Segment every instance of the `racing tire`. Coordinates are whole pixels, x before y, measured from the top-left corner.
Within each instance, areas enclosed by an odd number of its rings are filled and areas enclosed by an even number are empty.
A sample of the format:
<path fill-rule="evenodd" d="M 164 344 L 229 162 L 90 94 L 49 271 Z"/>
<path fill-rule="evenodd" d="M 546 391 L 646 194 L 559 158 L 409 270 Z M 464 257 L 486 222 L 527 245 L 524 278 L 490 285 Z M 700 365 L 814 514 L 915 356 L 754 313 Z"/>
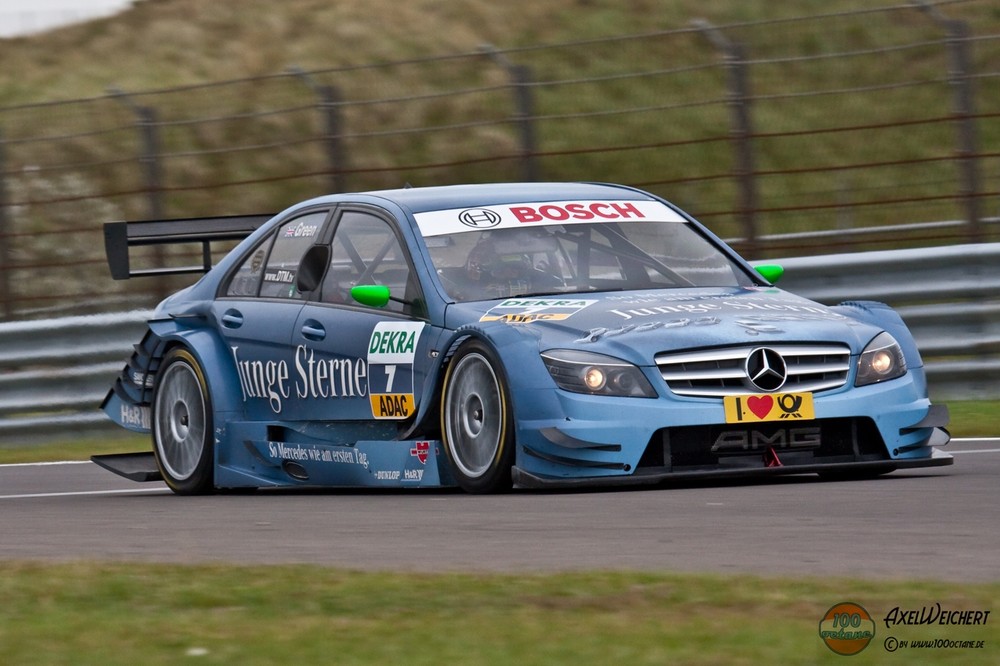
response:
<path fill-rule="evenodd" d="M 509 394 L 501 363 L 491 349 L 479 341 L 471 340 L 460 346 L 449 364 L 444 381 L 441 406 L 442 435 L 454 478 L 460 487 L 467 492 L 481 494 L 507 491 L 512 487 L 512 468 L 514 460 L 514 432 L 512 411 Z"/>
<path fill-rule="evenodd" d="M 169 351 L 161 364 L 154 387 L 152 410 L 152 426 L 153 448 L 158 467 L 166 484 L 177 494 L 188 495 L 206 494 L 213 491 L 214 473 L 212 406 L 204 374 L 198 362 L 189 351 L 179 348 Z"/>

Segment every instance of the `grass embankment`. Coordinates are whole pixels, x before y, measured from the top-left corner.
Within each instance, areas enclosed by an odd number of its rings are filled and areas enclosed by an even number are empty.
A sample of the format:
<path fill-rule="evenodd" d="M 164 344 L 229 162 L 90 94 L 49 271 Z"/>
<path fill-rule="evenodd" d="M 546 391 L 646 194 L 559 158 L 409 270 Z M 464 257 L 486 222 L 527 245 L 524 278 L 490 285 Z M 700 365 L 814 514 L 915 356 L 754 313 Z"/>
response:
<path fill-rule="evenodd" d="M 164 664 L 185 661 L 208 664 L 623 664 L 841 664 L 843 659 L 828 649 L 819 636 L 818 623 L 830 607 L 845 600 L 862 605 L 876 620 L 875 639 L 850 663 L 996 663 L 1000 634 L 995 622 L 978 627 L 885 627 L 884 618 L 893 608 L 918 609 L 940 602 L 946 610 L 996 610 L 1000 601 L 1000 584 L 964 585 L 923 582 L 802 581 L 699 575 L 600 573 L 545 575 L 473 575 L 375 574 L 301 566 L 265 567 L 1 563 L 0 574 L 0 662 L 12 664 Z M 900 640 L 984 641 L 985 648 L 902 649 L 889 654 L 883 644 L 890 635 Z"/>
<path fill-rule="evenodd" d="M 819 4 L 726 2 L 698 0 L 553 0 L 549 2 L 466 0 L 441 3 L 380 1 L 330 3 L 320 0 L 214 2 L 162 0 L 140 3 L 118 16 L 19 40 L 0 40 L 0 58 L 16 76 L 0 77 L 3 107 L 73 99 L 97 100 L 84 110 L 58 107 L 9 113 L 4 132 L 11 140 L 7 157 L 9 171 L 65 170 L 65 161 L 112 165 L 79 173 L 71 183 L 45 173 L 8 184 L 10 200 L 43 200 L 52 194 L 97 197 L 102 193 L 144 188 L 136 168 L 121 156 L 134 154 L 133 112 L 123 103 L 102 99 L 111 84 L 132 93 L 188 86 L 184 95 L 154 94 L 136 99 L 157 109 L 161 120 L 168 217 L 276 210 L 330 186 L 325 178 L 285 177 L 328 169 L 323 143 L 315 140 L 315 96 L 300 79 L 274 80 L 292 65 L 311 71 L 341 90 L 352 189 L 517 179 L 522 176 L 514 159 L 476 161 L 479 157 L 516 156 L 522 148 L 510 122 L 508 78 L 489 58 L 447 56 L 478 53 L 484 43 L 509 50 L 508 59 L 533 69 L 537 147 L 543 179 L 602 180 L 646 186 L 697 214 L 718 213 L 705 220 L 723 237 L 744 233 L 733 216 L 737 192 L 728 174 L 734 159 L 726 138 L 730 122 L 720 53 L 691 23 L 695 18 L 730 27 L 727 38 L 745 44 L 751 57 L 759 196 L 761 234 L 954 218 L 961 215 L 954 189 L 954 130 L 949 122 L 907 123 L 949 115 L 953 98 L 942 81 L 948 68 L 941 28 L 916 9 L 899 11 L 899 3 L 832 0 Z M 124 202 L 120 196 L 83 215 L 75 199 L 62 212 L 47 206 L 14 221 L 23 233 L 147 215 L 145 199 Z M 997 34 L 1000 15 L 988 2 L 948 3 L 947 17 L 968 21 L 977 37 Z M 897 210 L 870 205 L 872 197 L 918 201 L 920 208 L 901 221 Z M 985 83 L 975 89 L 977 112 L 986 115 L 997 108 L 997 92 Z M 997 46 L 988 38 L 974 43 L 975 65 L 997 58 Z M 976 129 L 982 146 L 996 145 L 998 128 L 984 118 Z M 806 142 L 772 137 L 787 132 L 815 132 Z M 828 129 L 893 124 L 877 133 Z M 42 136 L 73 136 L 72 145 L 34 140 Z M 200 90 L 196 86 L 248 79 L 251 83 Z M 619 147 L 661 143 L 664 148 L 620 151 Z M 209 185 L 242 182 L 252 186 L 220 190 Z M 246 150 L 276 142 L 291 149 Z M 660 32 L 659 38 L 612 39 Z M 114 132 L 99 121 L 117 117 Z M 302 115 L 274 110 L 302 107 Z M 806 207 L 790 216 L 775 211 Z M 878 169 L 844 168 L 877 163 Z M 841 211 L 844 202 L 865 204 Z"/>

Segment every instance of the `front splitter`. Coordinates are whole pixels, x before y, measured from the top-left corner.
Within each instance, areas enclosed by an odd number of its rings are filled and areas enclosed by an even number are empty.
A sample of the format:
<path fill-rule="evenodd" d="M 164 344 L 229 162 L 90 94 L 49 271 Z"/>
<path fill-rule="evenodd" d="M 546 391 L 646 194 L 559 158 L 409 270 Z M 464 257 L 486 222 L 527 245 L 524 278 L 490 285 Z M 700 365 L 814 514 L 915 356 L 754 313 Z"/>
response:
<path fill-rule="evenodd" d="M 814 474 L 851 474 L 861 476 L 886 474 L 897 470 L 946 466 L 954 464 L 954 457 L 935 448 L 932 455 L 928 458 L 837 463 L 824 463 L 767 467 L 747 467 L 724 469 L 719 468 L 680 471 L 640 470 L 630 475 L 622 475 L 579 477 L 546 477 L 533 474 L 516 467 L 512 470 L 514 486 L 528 489 L 557 488 L 610 487 L 652 485 L 674 481 L 685 481 L 707 479 L 729 480 L 736 479 L 765 478 L 775 476 Z"/>

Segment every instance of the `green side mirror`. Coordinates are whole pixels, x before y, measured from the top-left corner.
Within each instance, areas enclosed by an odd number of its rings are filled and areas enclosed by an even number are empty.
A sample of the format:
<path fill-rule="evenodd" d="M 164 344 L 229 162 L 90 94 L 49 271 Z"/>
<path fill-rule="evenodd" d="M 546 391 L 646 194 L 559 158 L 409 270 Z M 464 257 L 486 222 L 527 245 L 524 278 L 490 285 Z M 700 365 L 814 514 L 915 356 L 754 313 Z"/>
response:
<path fill-rule="evenodd" d="M 763 264 L 755 267 L 756 271 L 768 281 L 769 283 L 774 284 L 783 276 L 784 270 L 782 266 L 775 264 Z"/>
<path fill-rule="evenodd" d="M 358 285 L 351 288 L 351 296 L 357 302 L 367 306 L 380 308 L 386 306 L 390 299 L 390 290 L 387 286 L 381 285 Z"/>

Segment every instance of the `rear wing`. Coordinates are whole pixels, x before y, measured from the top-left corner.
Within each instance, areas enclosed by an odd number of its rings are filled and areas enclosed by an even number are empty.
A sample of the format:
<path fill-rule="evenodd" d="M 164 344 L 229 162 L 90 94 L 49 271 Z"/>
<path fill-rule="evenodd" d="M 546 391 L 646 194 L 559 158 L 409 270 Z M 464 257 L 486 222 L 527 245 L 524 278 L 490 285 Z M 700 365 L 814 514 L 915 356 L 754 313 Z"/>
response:
<path fill-rule="evenodd" d="M 104 228 L 105 250 L 112 277 L 117 281 L 140 276 L 169 275 L 206 272 L 212 268 L 211 242 L 215 241 L 242 240 L 274 216 L 270 214 L 231 216 L 105 223 Z M 202 261 L 201 265 L 133 269 L 130 264 L 130 248 L 137 246 L 160 245 L 174 245 L 183 243 L 201 243 Z"/>

